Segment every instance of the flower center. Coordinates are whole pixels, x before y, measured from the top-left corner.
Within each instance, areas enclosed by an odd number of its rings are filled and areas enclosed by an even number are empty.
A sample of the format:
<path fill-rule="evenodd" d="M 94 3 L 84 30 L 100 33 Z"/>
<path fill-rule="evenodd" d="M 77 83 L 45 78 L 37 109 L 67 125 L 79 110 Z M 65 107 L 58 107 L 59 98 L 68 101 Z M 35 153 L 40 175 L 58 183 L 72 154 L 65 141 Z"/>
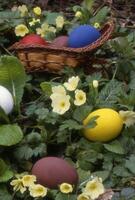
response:
<path fill-rule="evenodd" d="M 61 102 L 60 105 L 61 108 L 64 108 L 65 106 L 65 102 Z"/>
<path fill-rule="evenodd" d="M 43 188 L 38 188 L 37 191 L 37 193 L 42 193 L 43 192 Z"/>
<path fill-rule="evenodd" d="M 30 177 L 25 177 L 24 180 L 28 182 L 30 181 Z"/>
<path fill-rule="evenodd" d="M 83 100 L 83 96 L 81 94 L 79 97 L 80 102 L 81 101 Z"/>
<path fill-rule="evenodd" d="M 65 185 L 64 189 L 67 190 L 69 190 L 69 186 Z"/>
<path fill-rule="evenodd" d="M 90 190 L 95 190 L 97 187 L 95 183 L 94 183 L 89 186 Z"/>

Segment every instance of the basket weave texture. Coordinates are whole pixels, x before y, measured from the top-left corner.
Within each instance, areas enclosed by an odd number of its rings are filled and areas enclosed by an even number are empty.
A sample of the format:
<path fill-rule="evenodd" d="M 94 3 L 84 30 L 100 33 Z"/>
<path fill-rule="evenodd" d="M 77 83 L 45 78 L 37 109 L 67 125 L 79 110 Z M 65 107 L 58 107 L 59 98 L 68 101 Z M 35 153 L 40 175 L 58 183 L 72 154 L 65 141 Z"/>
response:
<path fill-rule="evenodd" d="M 64 68 L 64 66 L 75 67 L 77 67 L 88 63 L 92 56 L 94 52 L 110 38 L 112 33 L 114 29 L 114 24 L 113 20 L 110 20 L 104 25 L 100 31 L 101 33 L 101 37 L 97 40 L 91 44 L 81 48 L 77 48 L 61 47 L 60 48 L 53 46 L 45 45 L 47 46 L 39 45 L 33 45 L 35 44 L 27 45 L 19 44 L 19 42 L 17 42 L 10 47 L 9 50 L 15 53 L 17 57 L 18 57 L 25 67 L 27 72 L 41 71 L 60 72 L 60 70 Z"/>

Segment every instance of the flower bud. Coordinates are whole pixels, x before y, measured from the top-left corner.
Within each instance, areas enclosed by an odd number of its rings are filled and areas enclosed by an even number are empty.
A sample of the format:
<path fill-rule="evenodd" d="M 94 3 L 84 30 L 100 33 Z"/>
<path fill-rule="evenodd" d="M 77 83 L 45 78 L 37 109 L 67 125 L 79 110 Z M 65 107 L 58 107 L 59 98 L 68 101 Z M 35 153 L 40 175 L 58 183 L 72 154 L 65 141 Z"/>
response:
<path fill-rule="evenodd" d="M 93 80 L 93 83 L 92 84 L 94 88 L 98 88 L 98 81 L 97 80 Z"/>
<path fill-rule="evenodd" d="M 82 12 L 78 11 L 75 13 L 75 17 L 80 18 L 82 17 Z"/>
<path fill-rule="evenodd" d="M 95 24 L 94 22 L 94 27 L 98 29 L 99 27 L 100 29 L 100 24 L 96 22 Z"/>

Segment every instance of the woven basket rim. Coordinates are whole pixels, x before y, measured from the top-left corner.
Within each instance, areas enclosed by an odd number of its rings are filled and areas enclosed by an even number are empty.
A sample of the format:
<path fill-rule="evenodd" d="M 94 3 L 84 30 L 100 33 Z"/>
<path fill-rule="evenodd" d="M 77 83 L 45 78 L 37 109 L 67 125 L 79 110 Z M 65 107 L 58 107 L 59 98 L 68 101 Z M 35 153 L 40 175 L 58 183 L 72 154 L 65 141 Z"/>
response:
<path fill-rule="evenodd" d="M 101 37 L 91 44 L 81 48 L 77 48 L 63 47 L 58 47 L 46 45 L 47 46 L 42 45 L 38 45 L 30 44 L 27 45 L 21 44 L 18 42 L 14 43 L 10 48 L 9 46 L 9 50 L 14 51 L 24 50 L 25 51 L 33 49 L 40 50 L 58 51 L 65 53 L 86 53 L 91 51 L 102 45 L 103 43 L 109 39 L 114 29 L 114 20 L 112 19 L 110 20 L 104 24 L 100 31 L 101 31 Z"/>

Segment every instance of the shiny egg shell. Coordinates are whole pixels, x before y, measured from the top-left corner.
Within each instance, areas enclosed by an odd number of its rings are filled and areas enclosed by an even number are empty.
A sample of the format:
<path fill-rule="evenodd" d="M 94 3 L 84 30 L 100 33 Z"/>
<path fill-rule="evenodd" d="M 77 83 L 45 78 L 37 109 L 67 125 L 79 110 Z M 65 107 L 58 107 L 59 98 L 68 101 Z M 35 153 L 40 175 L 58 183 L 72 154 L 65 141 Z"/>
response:
<path fill-rule="evenodd" d="M 8 89 L 0 85 L 0 106 L 4 111 L 6 114 L 9 114 L 12 110 L 14 106 L 14 103 L 13 98 L 11 94 Z"/>
<path fill-rule="evenodd" d="M 62 183 L 68 183 L 74 185 L 76 185 L 78 182 L 78 175 L 76 170 L 73 166 L 63 159 L 62 158 L 54 157 L 44 157 L 36 162 L 33 167 L 32 170 L 32 174 L 36 176 L 37 180 L 38 183 L 42 185 L 51 189 L 55 189 Z"/>
<path fill-rule="evenodd" d="M 74 48 L 78 48 L 86 46 L 96 41 L 101 35 L 101 34 L 95 27 L 88 25 L 82 25 L 76 28 L 69 34 L 68 47 Z"/>
<path fill-rule="evenodd" d="M 44 45 L 44 46 L 48 44 L 48 42 L 40 36 L 36 34 L 32 34 L 34 33 L 27 35 L 22 38 L 19 42 L 20 44 L 27 45 L 32 45 L 30 44 L 37 45 Z"/>

